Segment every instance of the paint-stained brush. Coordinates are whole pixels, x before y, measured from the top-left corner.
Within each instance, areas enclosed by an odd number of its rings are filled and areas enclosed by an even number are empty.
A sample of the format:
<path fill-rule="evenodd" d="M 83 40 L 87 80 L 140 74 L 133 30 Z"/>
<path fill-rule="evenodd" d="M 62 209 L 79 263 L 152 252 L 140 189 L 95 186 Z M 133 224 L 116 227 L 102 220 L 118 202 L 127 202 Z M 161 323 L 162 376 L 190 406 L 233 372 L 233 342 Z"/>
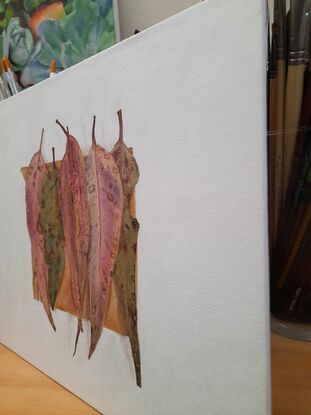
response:
<path fill-rule="evenodd" d="M 52 60 L 50 64 L 50 78 L 51 78 L 56 75 L 56 61 L 54 60 Z"/>

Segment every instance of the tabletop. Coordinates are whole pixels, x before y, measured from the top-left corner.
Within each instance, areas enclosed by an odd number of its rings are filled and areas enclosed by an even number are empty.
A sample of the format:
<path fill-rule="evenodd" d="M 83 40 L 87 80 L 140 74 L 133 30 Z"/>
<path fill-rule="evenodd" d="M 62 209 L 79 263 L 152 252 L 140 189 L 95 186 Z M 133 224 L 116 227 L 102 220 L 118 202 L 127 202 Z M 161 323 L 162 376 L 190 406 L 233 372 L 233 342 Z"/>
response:
<path fill-rule="evenodd" d="M 98 415 L 99 413 L 77 397 L 17 355 L 2 345 L 0 343 L 0 414 L 3 415 L 67 415 Z"/>

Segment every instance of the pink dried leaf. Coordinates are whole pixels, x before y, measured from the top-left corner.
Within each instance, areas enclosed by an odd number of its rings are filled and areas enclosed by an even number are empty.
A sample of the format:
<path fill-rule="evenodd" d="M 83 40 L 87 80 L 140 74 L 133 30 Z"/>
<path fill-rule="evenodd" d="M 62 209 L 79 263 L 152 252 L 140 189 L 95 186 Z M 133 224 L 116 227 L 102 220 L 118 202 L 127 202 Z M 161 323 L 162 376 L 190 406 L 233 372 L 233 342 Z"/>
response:
<path fill-rule="evenodd" d="M 123 203 L 123 195 L 122 184 L 118 169 L 113 157 L 103 148 L 95 143 L 95 118 L 94 116 L 92 139 L 92 146 L 86 159 L 86 173 L 87 191 L 89 207 L 90 229 L 90 236 L 89 259 L 88 265 L 89 273 L 89 295 L 91 330 L 91 343 L 89 353 L 89 358 L 92 356 L 102 332 L 102 328 L 106 318 L 111 287 L 111 273 L 114 267 L 115 260 L 118 250 L 122 217 Z"/>
<path fill-rule="evenodd" d="M 78 316 L 78 324 L 74 354 L 76 349 L 80 332 L 83 331 L 82 320 L 83 302 L 85 286 L 88 277 L 87 262 L 87 258 L 89 242 L 89 223 L 88 206 L 86 190 L 85 172 L 84 157 L 77 141 L 57 120 L 56 122 L 61 126 L 67 138 L 66 151 L 62 160 L 59 174 L 60 180 L 59 199 L 63 222 L 65 241 L 69 264 L 70 272 L 71 291 L 75 310 Z"/>
<path fill-rule="evenodd" d="M 28 170 L 28 175 L 26 179 L 26 199 L 27 221 L 28 231 L 30 236 L 32 257 L 34 278 L 37 282 L 40 294 L 40 297 L 49 320 L 52 327 L 55 331 L 56 329 L 50 308 L 47 281 L 47 270 L 45 261 L 44 246 L 44 236 L 39 223 L 40 207 L 40 198 L 44 179 L 46 172 L 46 168 L 41 151 L 44 129 L 42 129 L 40 148 L 34 155 L 31 160 Z"/>

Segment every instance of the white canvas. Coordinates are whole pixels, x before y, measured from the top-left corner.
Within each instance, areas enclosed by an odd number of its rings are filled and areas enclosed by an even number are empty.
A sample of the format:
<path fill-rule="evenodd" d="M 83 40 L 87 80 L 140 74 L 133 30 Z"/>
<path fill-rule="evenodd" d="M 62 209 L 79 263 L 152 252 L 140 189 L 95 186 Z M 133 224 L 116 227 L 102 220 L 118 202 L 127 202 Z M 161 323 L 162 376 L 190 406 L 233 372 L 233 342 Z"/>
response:
<path fill-rule="evenodd" d="M 269 412 L 268 297 L 267 250 L 265 108 L 265 3 L 260 0 L 210 0 L 202 3 L 0 104 L 1 145 L 0 158 L 0 341 L 106 415 L 202 415 L 211 414 L 262 415 Z M 26 225 L 24 193 L 24 182 L 19 169 L 27 164 L 39 145 L 41 127 L 47 129 L 43 149 L 46 159 L 51 161 L 51 147 L 55 146 L 58 160 L 64 153 L 65 136 L 55 122 L 58 117 L 79 140 L 84 151 L 90 148 L 92 115 L 97 114 L 97 141 L 110 150 L 117 137 L 117 109 L 123 109 L 125 142 L 134 149 L 140 168 L 140 178 L 137 188 L 137 214 L 140 224 L 138 256 L 138 305 L 143 389 L 137 389 L 128 339 L 105 329 L 93 358 L 88 362 L 89 331 L 81 337 L 76 357 L 72 358 L 76 326 L 76 319 L 59 311 L 55 312 L 56 333 L 52 332 L 42 306 L 32 298 L 30 245 Z"/>
<path fill-rule="evenodd" d="M 118 0 L 118 3 L 120 18 L 121 38 L 124 39 L 133 35 L 136 29 L 141 31 L 191 6 L 203 0 L 200 0 L 145 0 Z"/>

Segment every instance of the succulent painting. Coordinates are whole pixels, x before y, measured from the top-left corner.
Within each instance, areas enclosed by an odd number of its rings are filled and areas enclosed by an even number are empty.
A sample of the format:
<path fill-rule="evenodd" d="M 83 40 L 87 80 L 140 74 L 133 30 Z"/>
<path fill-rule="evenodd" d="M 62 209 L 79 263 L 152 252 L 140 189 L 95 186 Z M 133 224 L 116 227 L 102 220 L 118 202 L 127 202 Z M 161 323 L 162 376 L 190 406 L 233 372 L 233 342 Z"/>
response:
<path fill-rule="evenodd" d="M 8 54 L 14 69 L 19 76 L 21 85 L 26 87 L 41 81 L 49 76 L 49 67 L 52 60 L 56 61 L 57 72 L 67 68 L 113 45 L 116 41 L 115 23 L 113 9 L 113 0 L 68 0 L 62 1 L 18 0 L 0 0 L 0 52 Z"/>

